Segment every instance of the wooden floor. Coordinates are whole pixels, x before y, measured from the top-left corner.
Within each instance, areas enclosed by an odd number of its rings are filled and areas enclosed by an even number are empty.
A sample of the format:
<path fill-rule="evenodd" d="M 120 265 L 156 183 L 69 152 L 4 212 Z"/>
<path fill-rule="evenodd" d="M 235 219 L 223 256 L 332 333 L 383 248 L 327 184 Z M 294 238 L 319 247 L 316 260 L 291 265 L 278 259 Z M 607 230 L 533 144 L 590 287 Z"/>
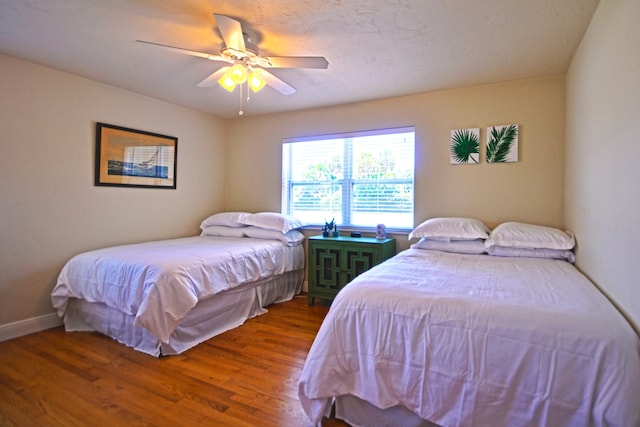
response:
<path fill-rule="evenodd" d="M 297 384 L 306 355 L 328 308 L 322 305 L 308 306 L 305 294 L 292 301 L 271 306 L 268 313 L 248 321 L 242 326 L 211 339 L 180 355 L 157 358 L 138 352 L 97 333 L 77 332 L 65 333 L 62 326 L 0 343 L 0 426 L 161 426 L 206 425 L 239 426 L 311 426 L 297 398 Z M 347 426 L 339 420 L 324 419 L 322 426 Z"/>

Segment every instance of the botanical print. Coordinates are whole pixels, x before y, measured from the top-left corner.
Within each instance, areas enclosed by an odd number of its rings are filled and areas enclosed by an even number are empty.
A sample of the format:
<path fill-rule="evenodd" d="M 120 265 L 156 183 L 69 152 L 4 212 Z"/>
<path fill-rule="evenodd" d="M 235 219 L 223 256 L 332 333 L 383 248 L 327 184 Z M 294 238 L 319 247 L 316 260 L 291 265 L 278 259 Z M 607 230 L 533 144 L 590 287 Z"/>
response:
<path fill-rule="evenodd" d="M 468 129 L 463 129 L 451 130 L 450 137 L 450 164 L 478 164 L 479 160 L 479 152 L 480 128 L 470 128 Z"/>
<path fill-rule="evenodd" d="M 510 125 L 487 127 L 487 134 L 486 159 L 488 163 L 509 162 L 518 162 L 518 125 L 516 124 Z"/>

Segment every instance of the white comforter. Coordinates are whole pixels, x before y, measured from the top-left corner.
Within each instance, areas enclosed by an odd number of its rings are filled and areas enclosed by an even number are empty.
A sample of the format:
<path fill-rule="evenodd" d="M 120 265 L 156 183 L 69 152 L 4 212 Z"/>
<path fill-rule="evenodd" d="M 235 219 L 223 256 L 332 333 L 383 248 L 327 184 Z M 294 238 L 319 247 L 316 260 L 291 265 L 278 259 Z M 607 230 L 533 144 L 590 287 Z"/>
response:
<path fill-rule="evenodd" d="M 259 239 L 198 236 L 192 237 L 112 247 L 83 253 L 75 256 L 63 267 L 51 296 L 53 305 L 60 316 L 64 315 L 69 298 L 79 298 L 91 302 L 100 302 L 135 317 L 135 325 L 147 329 L 163 342 L 167 343 L 171 334 L 180 322 L 198 302 L 218 293 L 250 282 L 280 274 L 295 268 L 300 268 L 296 261 L 285 257 L 286 248 L 280 241 Z"/>
<path fill-rule="evenodd" d="M 485 255 L 459 255 L 436 251 L 410 249 L 359 276 L 339 293 L 322 325 L 306 361 L 299 384 L 299 397 L 308 416 L 317 425 L 335 396 L 354 395 L 381 408 L 403 405 L 422 418 L 447 426 L 640 426 L 640 345 L 638 337 L 628 323 L 590 281 L 565 261 L 524 258 L 504 258 Z"/>

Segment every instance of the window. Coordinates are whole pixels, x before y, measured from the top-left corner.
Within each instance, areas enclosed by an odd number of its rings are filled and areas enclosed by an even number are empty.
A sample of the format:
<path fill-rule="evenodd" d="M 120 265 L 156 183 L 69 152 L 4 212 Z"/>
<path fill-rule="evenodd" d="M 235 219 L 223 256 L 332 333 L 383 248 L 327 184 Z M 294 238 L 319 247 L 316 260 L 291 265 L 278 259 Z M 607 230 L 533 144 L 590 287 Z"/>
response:
<path fill-rule="evenodd" d="M 415 132 L 413 127 L 400 128 L 301 138 L 291 138 L 283 141 L 283 177 L 282 206 L 283 212 L 292 215 L 309 224 L 320 225 L 333 218 L 339 226 L 373 227 L 382 222 L 389 228 L 408 229 L 413 228 L 414 194 L 414 160 Z"/>

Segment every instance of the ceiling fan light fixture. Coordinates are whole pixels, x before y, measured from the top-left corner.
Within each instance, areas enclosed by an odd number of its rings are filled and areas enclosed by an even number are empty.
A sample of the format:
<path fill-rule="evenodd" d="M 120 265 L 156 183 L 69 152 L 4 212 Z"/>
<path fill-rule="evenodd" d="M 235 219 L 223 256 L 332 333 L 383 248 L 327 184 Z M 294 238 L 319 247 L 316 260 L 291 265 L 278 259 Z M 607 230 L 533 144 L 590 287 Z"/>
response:
<path fill-rule="evenodd" d="M 230 76 L 236 84 L 241 84 L 245 82 L 247 78 L 247 71 L 244 65 L 242 64 L 237 64 L 233 66 L 232 66 L 229 72 Z"/>
<path fill-rule="evenodd" d="M 250 75 L 248 77 L 248 83 L 252 90 L 256 93 L 262 89 L 266 84 L 266 82 L 260 75 L 260 69 L 257 69 L 252 71 Z"/>
<path fill-rule="evenodd" d="M 218 83 L 226 90 L 230 92 L 233 92 L 237 84 L 233 78 L 231 74 L 231 71 L 227 71 L 219 80 Z"/>
<path fill-rule="evenodd" d="M 267 84 L 283 95 L 290 95 L 296 92 L 295 88 L 268 71 L 269 68 L 300 68 L 323 69 L 328 68 L 328 62 L 325 57 L 315 56 L 280 56 L 262 57 L 258 47 L 243 30 L 242 25 L 239 21 L 228 16 L 213 13 L 223 42 L 218 55 L 136 39 L 136 42 L 158 47 L 180 53 L 216 61 L 225 62 L 227 65 L 217 70 L 199 83 L 197 87 L 211 87 L 217 81 L 226 91 L 233 92 L 238 85 L 240 87 L 241 107 L 242 109 L 243 89 L 243 84 L 247 82 L 246 96 L 249 101 L 249 86 L 254 93 L 259 91 Z"/>

